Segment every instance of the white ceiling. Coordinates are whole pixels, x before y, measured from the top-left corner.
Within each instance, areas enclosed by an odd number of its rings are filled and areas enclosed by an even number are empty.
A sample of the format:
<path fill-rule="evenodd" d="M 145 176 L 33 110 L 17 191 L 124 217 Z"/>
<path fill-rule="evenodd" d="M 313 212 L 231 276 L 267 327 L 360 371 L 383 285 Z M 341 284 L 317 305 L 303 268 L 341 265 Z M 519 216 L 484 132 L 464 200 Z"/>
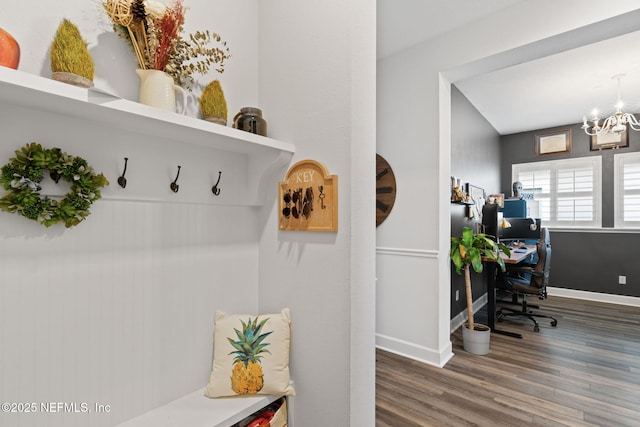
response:
<path fill-rule="evenodd" d="M 491 14 L 501 9 L 521 2 L 526 0 L 377 0 L 377 57 L 382 58 L 421 42 L 445 33 Z"/>
<path fill-rule="evenodd" d="M 611 78 L 615 75 L 625 74 L 621 81 L 621 94 L 625 111 L 640 112 L 640 49 L 633 46 L 640 46 L 640 32 L 635 32 L 587 46 L 456 82 L 458 88 L 493 126 L 502 135 L 579 123 L 585 115 L 589 117 L 594 107 L 607 115 L 614 111 L 617 95 L 617 80 Z M 483 17 L 500 9 L 524 0 L 447 0 L 404 0 L 400 3 L 388 0 L 378 0 L 378 58 L 384 57 Z M 411 8 L 415 13 L 398 10 L 398 3 Z"/>

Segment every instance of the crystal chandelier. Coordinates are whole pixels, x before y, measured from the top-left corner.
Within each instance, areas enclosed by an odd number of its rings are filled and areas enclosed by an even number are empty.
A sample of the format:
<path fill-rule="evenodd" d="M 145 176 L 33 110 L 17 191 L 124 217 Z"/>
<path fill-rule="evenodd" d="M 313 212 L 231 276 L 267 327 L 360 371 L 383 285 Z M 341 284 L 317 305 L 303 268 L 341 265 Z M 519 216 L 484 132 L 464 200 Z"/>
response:
<path fill-rule="evenodd" d="M 598 110 L 593 110 L 593 116 L 591 120 L 592 124 L 588 123 L 586 118 L 583 115 L 583 124 L 582 129 L 589 135 L 599 135 L 609 133 L 621 133 L 625 131 L 628 124 L 634 131 L 640 131 L 640 123 L 633 114 L 621 112 L 623 104 L 620 95 L 620 81 L 624 74 L 620 74 L 612 77 L 612 79 L 617 79 L 618 83 L 618 96 L 616 106 L 616 112 L 612 115 L 605 119 L 601 127 L 599 124 Z"/>

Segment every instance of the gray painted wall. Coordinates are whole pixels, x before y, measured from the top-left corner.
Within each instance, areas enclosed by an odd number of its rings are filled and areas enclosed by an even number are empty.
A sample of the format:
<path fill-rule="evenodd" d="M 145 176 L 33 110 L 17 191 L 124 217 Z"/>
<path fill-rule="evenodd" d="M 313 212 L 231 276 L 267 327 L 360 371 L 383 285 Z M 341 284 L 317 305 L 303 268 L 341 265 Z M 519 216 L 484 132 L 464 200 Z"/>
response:
<path fill-rule="evenodd" d="M 463 182 L 467 182 L 484 189 L 489 194 L 497 193 L 501 186 L 501 139 L 498 133 L 456 87 L 452 85 L 452 96 L 451 165 L 451 175 L 461 178 Z"/>
<path fill-rule="evenodd" d="M 614 206 L 613 189 L 614 169 L 613 156 L 617 153 L 640 151 L 640 132 L 633 131 L 629 132 L 629 147 L 612 150 L 590 151 L 590 137 L 584 133 L 579 124 L 555 128 L 501 136 L 501 191 L 510 195 L 511 187 L 511 164 L 556 159 L 596 156 L 602 156 L 602 199 L 603 203 L 602 216 L 602 230 L 571 232 L 551 230 L 552 248 L 552 266 L 550 280 L 551 286 L 556 287 L 640 297 L 640 265 L 633 250 L 640 245 L 640 233 L 614 231 Z M 537 158 L 535 152 L 535 133 L 567 128 L 572 129 L 572 153 Z M 618 275 L 626 275 L 627 285 L 618 285 Z"/>
<path fill-rule="evenodd" d="M 489 194 L 499 192 L 500 184 L 500 166 L 501 150 L 500 136 L 497 132 L 456 87 L 452 85 L 452 130 L 451 165 L 452 175 L 459 177 L 464 181 L 484 189 Z M 466 309 L 465 288 L 463 276 L 458 276 L 452 266 L 451 273 L 452 288 L 451 293 L 451 314 L 452 318 Z M 466 206 L 451 203 L 451 235 L 460 235 L 464 226 L 474 227 L 475 219 L 466 218 Z M 475 300 L 485 293 L 487 281 L 485 275 L 472 272 L 473 299 Z M 459 291 L 459 298 L 456 302 L 456 291 Z"/>
<path fill-rule="evenodd" d="M 640 243 L 640 234 L 626 233 L 596 232 L 559 232 L 551 231 L 552 258 L 550 282 L 551 286 L 572 289 L 638 297 L 640 296 L 640 266 L 636 250 Z M 618 285 L 618 275 L 626 276 L 627 285 Z"/>

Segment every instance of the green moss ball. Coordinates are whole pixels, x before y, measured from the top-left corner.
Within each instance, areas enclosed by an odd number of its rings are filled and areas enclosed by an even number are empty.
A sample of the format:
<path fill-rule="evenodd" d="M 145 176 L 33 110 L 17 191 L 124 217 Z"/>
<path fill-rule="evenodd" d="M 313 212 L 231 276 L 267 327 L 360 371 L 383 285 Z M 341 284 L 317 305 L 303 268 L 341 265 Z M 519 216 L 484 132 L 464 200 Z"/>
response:
<path fill-rule="evenodd" d="M 51 68 L 53 72 L 66 72 L 76 74 L 91 80 L 94 78 L 94 62 L 88 50 L 86 42 L 83 39 L 78 29 L 71 21 L 64 19 L 59 26 L 51 46 Z"/>

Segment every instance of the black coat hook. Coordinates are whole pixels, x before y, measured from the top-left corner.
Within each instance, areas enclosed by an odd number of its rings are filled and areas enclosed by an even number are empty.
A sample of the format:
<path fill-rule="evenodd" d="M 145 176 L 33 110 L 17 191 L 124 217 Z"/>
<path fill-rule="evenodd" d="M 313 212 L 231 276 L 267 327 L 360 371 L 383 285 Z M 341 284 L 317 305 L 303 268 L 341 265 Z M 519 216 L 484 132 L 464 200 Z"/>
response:
<path fill-rule="evenodd" d="M 127 181 L 125 177 L 126 172 L 127 168 L 128 158 L 126 157 L 124 158 L 125 162 L 124 169 L 122 174 L 118 179 L 117 181 L 119 185 L 123 188 L 125 188 L 127 184 Z"/>
<path fill-rule="evenodd" d="M 180 172 L 181 166 L 178 166 L 178 171 L 175 179 L 170 185 L 171 190 L 175 193 L 177 193 L 179 189 L 179 184 L 178 186 L 177 182 Z"/>
<path fill-rule="evenodd" d="M 221 189 L 218 188 L 218 184 L 220 183 L 221 175 L 221 171 L 219 171 L 219 174 L 218 179 L 214 186 L 212 187 L 212 191 L 214 195 L 218 196 L 220 193 Z"/>

